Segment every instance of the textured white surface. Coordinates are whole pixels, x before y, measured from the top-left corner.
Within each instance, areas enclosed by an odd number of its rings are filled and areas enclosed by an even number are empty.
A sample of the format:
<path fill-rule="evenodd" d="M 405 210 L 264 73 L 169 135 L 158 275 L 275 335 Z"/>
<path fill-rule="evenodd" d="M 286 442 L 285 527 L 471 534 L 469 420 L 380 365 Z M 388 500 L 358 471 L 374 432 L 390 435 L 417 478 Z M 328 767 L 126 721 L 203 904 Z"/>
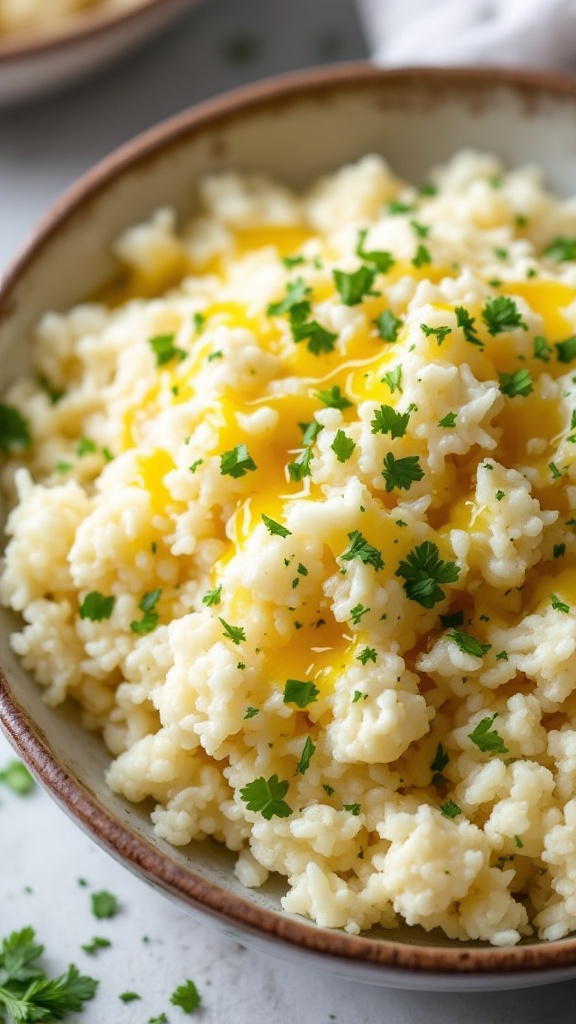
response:
<path fill-rule="evenodd" d="M 576 982 L 518 992 L 459 994 L 400 992 L 353 984 L 302 965 L 297 966 L 244 949 L 208 924 L 198 924 L 130 875 L 88 840 L 38 788 L 29 798 L 18 798 L 0 787 L 0 936 L 30 923 L 46 947 L 46 967 L 58 973 L 71 961 L 101 981 L 97 998 L 69 1020 L 84 1024 L 143 1024 L 164 1010 L 171 1024 L 192 1020 L 210 1024 L 331 1024 L 525 1024 L 541 1024 L 545 1019 L 572 1020 Z M 331 59 L 363 57 L 365 50 L 351 0 L 209 0 L 175 29 L 116 70 L 50 100 L 0 115 L 0 271 L 4 268 L 53 199 L 91 164 L 139 131 L 195 101 L 266 75 Z M 169 1004 L 170 993 L 187 978 L 195 979 L 206 1009 L 191 1018 Z M 109 922 L 94 920 L 90 910 L 90 892 L 105 888 L 118 896 L 122 911 Z M 109 938 L 113 946 L 90 958 L 79 947 L 96 934 Z M 225 57 L 231 43 L 244 41 L 244 61 Z M 117 997 L 125 990 L 138 991 L 142 1000 L 125 1005 Z M 0 735 L 0 768 L 13 754 Z"/>

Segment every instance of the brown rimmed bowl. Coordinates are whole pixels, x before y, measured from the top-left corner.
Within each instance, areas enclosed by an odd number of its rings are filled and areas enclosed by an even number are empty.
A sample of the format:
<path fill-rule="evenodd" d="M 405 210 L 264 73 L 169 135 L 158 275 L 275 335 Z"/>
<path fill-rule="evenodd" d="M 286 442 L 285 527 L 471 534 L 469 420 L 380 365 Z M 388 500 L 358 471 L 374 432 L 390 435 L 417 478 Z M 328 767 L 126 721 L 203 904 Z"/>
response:
<path fill-rule="evenodd" d="M 0 108 L 21 103 L 57 90 L 110 64 L 153 37 L 162 29 L 191 8 L 198 0 L 135 0 L 131 6 L 117 8 L 110 2 L 98 4 L 41 26 L 36 30 L 0 34 Z"/>
<path fill-rule="evenodd" d="M 543 168 L 548 184 L 561 195 L 573 190 L 576 177 L 576 79 L 513 71 L 408 69 L 385 72 L 363 65 L 346 65 L 319 72 L 304 72 L 269 81 L 198 106 L 137 138 L 93 169 L 55 205 L 23 252 L 15 259 L 0 288 L 0 392 L 29 366 L 28 338 L 32 327 L 45 309 L 63 309 L 95 292 L 114 275 L 111 244 L 124 228 L 147 217 L 157 206 L 171 204 L 182 218 L 194 211 L 196 181 L 203 173 L 221 170 L 264 171 L 297 188 L 368 152 L 382 152 L 397 172 L 416 182 L 423 181 L 427 170 L 464 146 L 496 152 L 511 166 L 534 162 Z M 10 650 L 9 634 L 17 625 L 16 617 L 4 610 L 0 614 L 0 720 L 15 749 L 56 800 L 89 835 L 129 869 L 191 913 L 210 919 L 231 935 L 262 950 L 324 966 L 346 977 L 399 988 L 461 990 L 522 987 L 576 977 L 576 936 L 548 944 L 529 940 L 514 948 L 495 948 L 480 944 L 459 944 L 415 928 L 357 936 L 322 928 L 280 911 L 281 881 L 277 878 L 258 890 L 245 890 L 232 874 L 234 856 L 210 840 L 175 849 L 154 836 L 146 808 L 131 805 L 108 790 L 102 778 L 109 758 L 99 739 L 81 729 L 73 706 L 52 710 L 43 703 L 41 692 Z"/>

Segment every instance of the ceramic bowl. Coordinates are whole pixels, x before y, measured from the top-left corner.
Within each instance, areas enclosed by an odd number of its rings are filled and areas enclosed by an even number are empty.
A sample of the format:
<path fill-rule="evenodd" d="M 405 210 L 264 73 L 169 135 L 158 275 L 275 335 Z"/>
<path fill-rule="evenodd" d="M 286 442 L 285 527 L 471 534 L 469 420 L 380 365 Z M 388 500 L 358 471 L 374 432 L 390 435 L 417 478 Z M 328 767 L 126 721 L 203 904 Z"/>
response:
<path fill-rule="evenodd" d="M 97 5 L 45 25 L 42 30 L 0 35 L 0 108 L 47 94 L 108 65 L 150 38 L 192 7 L 198 0 L 134 0 L 133 5 L 116 8 L 110 4 Z"/>
<path fill-rule="evenodd" d="M 98 290 L 113 274 L 111 243 L 124 228 L 144 218 L 159 205 L 172 204 L 182 217 L 194 210 L 195 182 L 202 173 L 230 168 L 265 171 L 297 188 L 372 150 L 383 153 L 399 173 L 419 182 L 430 167 L 466 145 L 497 152 L 511 166 L 533 161 L 543 167 L 550 186 L 562 194 L 573 188 L 576 175 L 576 81 L 522 72 L 466 70 L 401 70 L 385 72 L 362 65 L 346 65 L 321 72 L 306 72 L 266 82 L 194 108 L 138 138 L 92 170 L 56 204 L 25 251 L 14 262 L 0 291 L 0 392 L 28 367 L 29 351 L 24 341 L 40 314 L 48 308 L 63 309 Z M 281 883 L 277 878 L 258 890 L 244 890 L 232 873 L 233 855 L 211 841 L 175 849 L 154 836 L 146 808 L 129 804 L 107 789 L 102 778 L 108 757 L 98 737 L 82 732 L 73 707 L 52 710 L 43 703 L 40 691 L 10 650 L 8 637 L 16 619 L 4 610 L 0 620 L 0 718 L 17 751 L 54 797 L 93 838 L 131 870 L 191 912 L 207 916 L 239 940 L 287 957 L 300 957 L 354 979 L 401 987 L 448 990 L 502 988 L 557 981 L 576 976 L 576 937 L 553 943 L 529 941 L 511 949 L 456 943 L 416 929 L 356 936 L 323 928 L 280 911 Z"/>

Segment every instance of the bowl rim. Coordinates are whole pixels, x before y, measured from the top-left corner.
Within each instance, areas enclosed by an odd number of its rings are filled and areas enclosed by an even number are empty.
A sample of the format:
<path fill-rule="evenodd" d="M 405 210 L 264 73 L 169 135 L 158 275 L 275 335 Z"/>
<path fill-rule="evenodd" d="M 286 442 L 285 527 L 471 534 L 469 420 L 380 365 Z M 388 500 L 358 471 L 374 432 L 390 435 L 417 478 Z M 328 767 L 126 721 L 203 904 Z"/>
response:
<path fill-rule="evenodd" d="M 139 0 L 133 7 L 116 9 L 100 4 L 77 11 L 51 22 L 44 23 L 40 29 L 27 29 L 22 31 L 0 34 L 0 68 L 59 53 L 84 42 L 113 33 L 122 25 L 132 25 L 138 21 L 147 17 L 158 9 L 168 5 L 175 0 Z M 184 7 L 186 0 L 181 0 L 180 5 Z M 195 0 L 188 0 L 191 8 Z"/>
<path fill-rule="evenodd" d="M 576 967 L 576 937 L 509 947 L 434 946 L 377 938 L 319 927 L 294 917 L 259 907 L 174 863 L 108 813 L 52 756 L 46 737 L 19 704 L 0 665 L 0 722 L 16 751 L 53 796 L 89 835 L 112 854 L 169 896 L 254 933 L 342 961 L 369 964 L 405 973 L 456 975 L 523 974 L 534 971 L 545 972 L 548 981 L 568 967 Z M 331 92 L 394 87 L 418 78 L 426 81 L 431 89 L 461 85 L 487 92 L 507 86 L 520 92 L 528 101 L 537 95 L 576 98 L 576 79 L 569 75 L 519 69 L 411 67 L 384 71 L 364 62 L 349 62 L 320 69 L 307 69 L 265 79 L 194 106 L 141 133 L 95 165 L 57 199 L 0 279 L 0 328 L 11 312 L 14 293 L 27 271 L 53 239 L 89 203 L 116 180 L 206 129 L 226 126 L 230 121 L 307 97 L 318 98 Z"/>

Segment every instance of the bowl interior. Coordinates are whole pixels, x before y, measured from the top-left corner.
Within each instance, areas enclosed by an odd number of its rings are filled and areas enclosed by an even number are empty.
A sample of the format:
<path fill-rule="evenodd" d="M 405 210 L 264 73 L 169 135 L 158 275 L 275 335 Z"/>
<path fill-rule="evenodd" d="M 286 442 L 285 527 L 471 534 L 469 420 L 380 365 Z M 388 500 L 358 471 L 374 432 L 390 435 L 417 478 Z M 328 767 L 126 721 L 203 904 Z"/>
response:
<path fill-rule="evenodd" d="M 571 82 L 513 73 L 422 71 L 379 72 L 361 67 L 346 67 L 326 73 L 301 75 L 260 85 L 195 109 L 146 134 L 95 169 L 58 204 L 9 273 L 0 296 L 0 392 L 30 365 L 29 332 L 45 309 L 62 309 L 92 294 L 115 274 L 111 244 L 121 231 L 163 205 L 173 205 L 182 219 L 195 210 L 197 181 L 204 173 L 226 169 L 265 172 L 296 188 L 369 152 L 381 152 L 399 174 L 422 183 L 431 167 L 465 146 L 495 152 L 511 165 L 539 164 L 550 187 L 564 195 L 573 187 L 576 164 L 576 88 Z M 288 943 L 346 958 L 351 970 L 378 965 L 430 971 L 515 972 L 541 968 L 556 971 L 576 962 L 576 940 L 540 945 L 532 942 L 512 950 L 474 949 L 414 929 L 363 939 L 332 932 L 278 913 L 282 884 L 273 881 L 259 890 L 245 891 L 232 874 L 233 855 L 212 842 L 176 849 L 153 837 L 146 807 L 130 805 L 107 790 L 102 777 L 108 757 L 99 739 L 81 730 L 73 708 L 53 710 L 43 704 L 40 691 L 10 650 L 8 637 L 17 620 L 5 610 L 0 610 L 0 716 L 19 751 L 79 823 L 130 867 L 185 904 L 201 906 L 221 918 Z"/>

